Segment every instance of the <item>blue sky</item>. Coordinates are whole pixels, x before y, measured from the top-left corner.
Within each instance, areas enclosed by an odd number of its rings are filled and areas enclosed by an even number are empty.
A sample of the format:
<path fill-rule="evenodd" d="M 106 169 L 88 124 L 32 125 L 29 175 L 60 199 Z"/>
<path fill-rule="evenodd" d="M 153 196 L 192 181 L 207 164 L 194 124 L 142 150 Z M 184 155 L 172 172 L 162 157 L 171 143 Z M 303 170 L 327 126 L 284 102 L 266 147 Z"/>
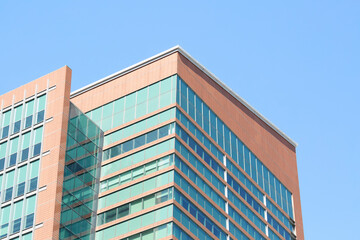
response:
<path fill-rule="evenodd" d="M 0 95 L 67 64 L 73 71 L 72 86 L 74 90 L 179 44 L 208 69 L 299 144 L 297 155 L 305 235 L 307 239 L 352 239 L 358 229 L 360 209 L 358 202 L 360 195 L 360 158 L 358 154 L 360 147 L 359 107 L 360 101 L 360 1 L 333 1 L 329 0 L 301 1 L 226 1 L 163 1 L 68 1 L 17 1 L 1 0 L 0 5 Z"/>

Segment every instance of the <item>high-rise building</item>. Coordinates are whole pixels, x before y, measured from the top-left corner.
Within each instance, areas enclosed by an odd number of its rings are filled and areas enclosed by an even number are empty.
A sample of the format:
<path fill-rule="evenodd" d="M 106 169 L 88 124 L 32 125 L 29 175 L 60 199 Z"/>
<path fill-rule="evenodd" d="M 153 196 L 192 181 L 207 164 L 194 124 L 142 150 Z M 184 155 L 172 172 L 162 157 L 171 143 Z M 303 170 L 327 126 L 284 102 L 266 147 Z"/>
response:
<path fill-rule="evenodd" d="M 0 238 L 17 239 L 118 239 L 124 240 L 185 239 L 304 239 L 296 158 L 296 143 L 287 136 L 178 46 L 164 52 L 71 93 L 71 70 L 66 66 L 1 96 L 0 137 Z"/>

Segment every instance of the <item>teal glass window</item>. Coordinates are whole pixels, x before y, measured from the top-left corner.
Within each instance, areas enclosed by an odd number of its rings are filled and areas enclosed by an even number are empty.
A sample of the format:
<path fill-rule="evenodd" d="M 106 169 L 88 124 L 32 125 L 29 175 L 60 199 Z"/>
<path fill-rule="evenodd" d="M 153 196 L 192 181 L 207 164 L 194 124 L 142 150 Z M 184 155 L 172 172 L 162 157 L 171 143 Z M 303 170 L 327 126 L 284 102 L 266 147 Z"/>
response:
<path fill-rule="evenodd" d="M 112 209 L 102 213 L 98 215 L 97 220 L 97 225 L 101 225 L 115 220 L 126 216 L 132 214 L 134 214 L 140 211 L 154 206 L 158 204 L 162 203 L 171 199 L 173 199 L 173 188 L 169 188 L 149 195 L 118 207 Z"/>
<path fill-rule="evenodd" d="M 88 116 L 105 131 L 118 126 L 155 111 L 174 103 L 175 102 L 176 76 L 172 76 L 158 82 L 138 90 L 112 102 L 91 111 L 86 114 Z M 111 109 L 110 105 L 113 105 L 113 111 L 110 116 Z"/>
<path fill-rule="evenodd" d="M 0 234 L 0 238 L 4 238 L 8 235 L 9 223 L 10 210 L 11 206 L 10 205 L 2 208 L 1 209 L 1 215 L 0 213 L 1 219 Z"/>
<path fill-rule="evenodd" d="M 3 142 L 5 143 L 1 143 L 0 146 L 0 171 L 2 171 L 4 169 L 5 165 L 5 161 L 7 150 L 7 142 Z"/>
<path fill-rule="evenodd" d="M 108 164 L 103 166 L 102 167 L 101 176 L 105 176 L 112 173 L 130 166 L 131 165 L 141 162 L 145 160 L 156 156 L 157 155 L 161 154 L 174 148 L 175 139 L 170 139 L 157 144 L 143 150 L 139 151 L 135 153 L 119 159 Z"/>
<path fill-rule="evenodd" d="M 33 121 L 34 109 L 34 100 L 30 100 L 32 101 L 26 102 L 25 107 L 25 115 L 24 128 L 28 128 L 32 125 Z"/>
<path fill-rule="evenodd" d="M 21 154 L 20 158 L 20 162 L 28 160 L 30 156 L 30 142 L 31 132 L 26 132 L 28 133 L 23 134 L 21 138 L 21 150 L 20 154 Z"/>
<path fill-rule="evenodd" d="M 99 209 L 110 206 L 114 204 L 125 200 L 131 197 L 133 197 L 146 192 L 157 187 L 160 187 L 174 181 L 174 171 L 170 171 L 154 177 L 120 190 L 112 193 L 100 198 L 98 203 L 98 207 Z"/>
<path fill-rule="evenodd" d="M 16 197 L 23 195 L 24 195 L 25 191 L 26 180 L 27 170 L 27 165 L 21 166 L 18 170 L 17 174 Z"/>
<path fill-rule="evenodd" d="M 9 133 L 11 112 L 10 110 L 7 111 L 2 114 L 1 134 L 1 138 L 5 138 L 8 137 Z"/>
<path fill-rule="evenodd" d="M 22 240 L 32 240 L 33 238 L 33 233 L 31 232 L 29 233 L 28 233 L 22 236 Z"/>
<path fill-rule="evenodd" d="M 158 129 L 153 130 L 145 134 L 115 146 L 108 149 L 104 151 L 104 155 L 103 160 L 106 160 L 127 152 L 132 150 L 136 147 L 139 147 L 141 143 L 147 144 L 154 141 L 158 139 L 174 133 L 174 129 L 175 127 L 174 123 L 172 123 L 164 126 Z"/>
<path fill-rule="evenodd" d="M 38 156 L 41 152 L 41 145 L 43 133 L 43 127 L 40 127 L 34 130 L 33 149 L 32 150 L 32 156 Z"/>
<path fill-rule="evenodd" d="M 167 219 L 173 215 L 173 205 L 168 205 L 168 206 L 149 212 L 137 217 L 128 220 L 117 224 L 113 226 L 106 228 L 96 232 L 96 240 L 105 240 L 113 238 L 137 229 L 142 228 L 163 220 Z M 154 234 L 154 230 L 151 229 L 131 237 L 128 239 L 135 239 L 138 237 L 142 237 L 144 236 L 146 240 L 149 236 L 152 239 L 159 234 L 159 238 L 161 235 L 158 233 Z M 171 227 L 165 228 L 170 230 L 165 233 L 170 234 L 171 232 Z"/>
<path fill-rule="evenodd" d="M 5 175 L 0 175 L 0 187 L 1 185 L 2 187 L 3 177 Z M 0 192 L 0 197 L 1 195 L 1 191 Z M 2 190 L 1 187 L 0 188 L 0 190 Z"/>
<path fill-rule="evenodd" d="M 36 119 L 36 123 L 40 123 L 40 122 L 44 121 L 45 113 L 46 96 L 47 95 L 44 95 L 40 96 L 37 100 L 37 108 Z"/>
<path fill-rule="evenodd" d="M 19 232 L 21 229 L 22 214 L 23 206 L 23 200 L 16 202 L 13 207 L 12 220 L 11 229 L 12 227 L 11 232 L 12 234 L 15 233 Z"/>
<path fill-rule="evenodd" d="M 10 149 L 8 163 L 8 167 L 10 167 L 16 164 L 18 156 L 18 153 L 19 137 L 17 137 L 10 140 Z"/>
<path fill-rule="evenodd" d="M 37 161 L 31 162 L 30 167 L 30 175 L 28 181 L 28 192 L 29 192 L 33 191 L 37 189 L 38 178 L 39 170 L 39 165 L 40 161 L 38 159 Z"/>
<path fill-rule="evenodd" d="M 34 213 L 36 205 L 36 196 L 33 196 L 26 199 L 25 217 L 24 227 L 23 228 L 25 229 L 33 226 L 34 222 Z"/>
<path fill-rule="evenodd" d="M 100 192 L 105 191 L 121 185 L 130 181 L 135 180 L 139 178 L 172 165 L 174 164 L 174 155 L 169 155 L 156 160 L 128 171 L 116 176 L 110 178 L 101 182 Z"/>
<path fill-rule="evenodd" d="M 13 188 L 14 182 L 15 170 L 11 170 L 13 171 L 7 172 L 6 176 L 5 191 L 3 201 L 5 202 L 11 200 L 13 196 Z"/>
<path fill-rule="evenodd" d="M 148 118 L 131 125 L 114 132 L 105 136 L 104 139 L 104 145 L 107 145 L 120 140 L 128 137 L 137 133 L 153 127 L 161 123 L 171 119 L 175 117 L 175 108 L 172 108 Z M 141 146 L 141 140 L 140 139 L 138 144 L 136 142 L 137 146 Z"/>
<path fill-rule="evenodd" d="M 23 105 L 21 105 L 14 108 L 14 117 L 13 121 L 12 132 L 13 134 L 19 132 L 21 128 L 21 124 L 22 116 Z"/>

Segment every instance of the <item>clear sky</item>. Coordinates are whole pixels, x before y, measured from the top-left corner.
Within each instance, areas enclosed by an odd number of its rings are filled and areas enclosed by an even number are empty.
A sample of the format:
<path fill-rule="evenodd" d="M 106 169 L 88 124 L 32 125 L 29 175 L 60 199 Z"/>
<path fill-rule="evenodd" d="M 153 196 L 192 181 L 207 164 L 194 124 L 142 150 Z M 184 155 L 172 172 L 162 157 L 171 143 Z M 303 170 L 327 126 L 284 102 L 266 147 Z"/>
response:
<path fill-rule="evenodd" d="M 360 208 L 358 201 L 360 197 L 360 140 L 360 112 L 360 1 L 335 0 L 287 1 L 93 1 L 85 0 L 37 1 L 20 1 L 0 0 L 0 95 L 67 64 L 73 70 L 72 89 L 77 89 L 174 46 L 179 44 L 183 48 L 289 136 L 298 143 L 297 156 L 305 235 L 307 239 L 353 239 L 358 236 Z"/>

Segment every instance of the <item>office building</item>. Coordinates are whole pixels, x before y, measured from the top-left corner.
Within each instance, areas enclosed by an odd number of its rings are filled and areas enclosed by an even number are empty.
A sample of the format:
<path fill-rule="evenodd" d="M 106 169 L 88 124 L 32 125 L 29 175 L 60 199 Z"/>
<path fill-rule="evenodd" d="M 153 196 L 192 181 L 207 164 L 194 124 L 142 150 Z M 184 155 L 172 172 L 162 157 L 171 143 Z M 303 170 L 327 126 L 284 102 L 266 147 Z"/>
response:
<path fill-rule="evenodd" d="M 1 96 L 0 133 L 0 238 L 15 239 L 119 239 L 123 240 L 178 239 L 304 239 L 296 158 L 296 143 L 287 136 L 201 65 L 180 47 L 175 47 L 153 57 L 75 91 L 71 92 L 71 70 L 66 66 Z"/>

